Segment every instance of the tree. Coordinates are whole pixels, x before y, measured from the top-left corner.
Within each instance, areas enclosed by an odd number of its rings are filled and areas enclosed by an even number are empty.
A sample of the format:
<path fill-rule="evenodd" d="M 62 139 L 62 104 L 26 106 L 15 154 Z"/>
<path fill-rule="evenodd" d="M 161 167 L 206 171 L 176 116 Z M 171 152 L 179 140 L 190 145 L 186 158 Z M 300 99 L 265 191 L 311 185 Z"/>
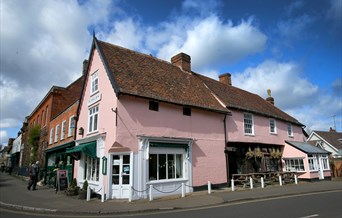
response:
<path fill-rule="evenodd" d="M 31 126 L 29 133 L 29 138 L 28 142 L 31 147 L 31 152 L 30 159 L 31 163 L 34 163 L 36 160 L 37 156 L 37 152 L 39 144 L 40 138 L 40 125 L 36 125 L 32 127 Z"/>

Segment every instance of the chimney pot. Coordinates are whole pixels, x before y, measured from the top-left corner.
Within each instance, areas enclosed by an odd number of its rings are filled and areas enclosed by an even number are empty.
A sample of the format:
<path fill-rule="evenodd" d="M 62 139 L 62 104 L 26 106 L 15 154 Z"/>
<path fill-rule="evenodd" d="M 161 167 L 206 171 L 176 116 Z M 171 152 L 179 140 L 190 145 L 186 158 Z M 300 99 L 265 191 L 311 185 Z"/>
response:
<path fill-rule="evenodd" d="M 232 84 L 231 79 L 231 75 L 230 73 L 227 73 L 219 75 L 219 80 L 220 82 L 229 86 L 233 85 Z"/>
<path fill-rule="evenodd" d="M 84 59 L 83 64 L 83 74 L 84 76 L 87 72 L 87 69 L 89 61 L 86 59 Z"/>
<path fill-rule="evenodd" d="M 188 55 L 184 53 L 179 53 L 171 58 L 171 63 L 179 67 L 184 71 L 191 72 L 191 57 Z"/>
<path fill-rule="evenodd" d="M 274 99 L 271 95 L 271 90 L 269 89 L 267 89 L 268 98 L 267 96 L 266 101 L 272 104 L 273 106 L 274 104 Z"/>

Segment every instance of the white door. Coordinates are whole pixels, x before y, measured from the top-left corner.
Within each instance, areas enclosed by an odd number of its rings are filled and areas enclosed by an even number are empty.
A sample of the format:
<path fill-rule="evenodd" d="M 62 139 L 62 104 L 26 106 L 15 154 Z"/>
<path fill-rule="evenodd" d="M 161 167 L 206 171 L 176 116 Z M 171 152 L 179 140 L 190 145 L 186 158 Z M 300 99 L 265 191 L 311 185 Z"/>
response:
<path fill-rule="evenodd" d="M 318 164 L 318 169 L 319 167 L 318 171 L 319 175 L 319 179 L 324 179 L 323 165 L 322 158 L 319 156 L 317 156 Z"/>
<path fill-rule="evenodd" d="M 112 164 L 112 198 L 115 199 L 128 198 L 129 196 L 130 180 L 131 175 L 130 154 L 127 154 L 123 155 L 113 155 Z"/>

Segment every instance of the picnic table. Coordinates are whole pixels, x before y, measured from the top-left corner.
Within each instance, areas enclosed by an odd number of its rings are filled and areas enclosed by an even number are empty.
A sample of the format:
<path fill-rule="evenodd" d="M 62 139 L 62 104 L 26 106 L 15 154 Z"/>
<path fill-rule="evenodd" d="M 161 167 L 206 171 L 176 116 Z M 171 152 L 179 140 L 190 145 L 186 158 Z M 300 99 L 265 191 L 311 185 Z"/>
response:
<path fill-rule="evenodd" d="M 252 183 L 253 186 L 257 185 L 261 185 L 261 179 L 262 177 L 264 181 L 264 185 L 267 185 L 279 183 L 279 177 L 281 177 L 282 181 L 282 183 L 291 183 L 295 181 L 295 177 L 296 173 L 294 172 L 260 172 L 258 173 L 238 174 L 234 174 L 233 173 L 232 178 L 234 181 L 234 185 L 242 185 L 244 189 L 246 187 L 250 187 L 250 178 L 252 179 L 253 185 Z"/>

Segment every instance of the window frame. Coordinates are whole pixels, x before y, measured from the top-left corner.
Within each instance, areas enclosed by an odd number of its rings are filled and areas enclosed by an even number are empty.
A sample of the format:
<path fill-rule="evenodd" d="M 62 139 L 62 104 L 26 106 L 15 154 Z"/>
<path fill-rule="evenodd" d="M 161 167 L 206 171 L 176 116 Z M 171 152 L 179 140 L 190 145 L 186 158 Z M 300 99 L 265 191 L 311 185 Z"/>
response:
<path fill-rule="evenodd" d="M 321 155 L 320 159 L 321 157 L 322 166 L 323 170 L 330 170 L 329 161 L 329 159 L 327 155 Z"/>
<path fill-rule="evenodd" d="M 69 117 L 68 133 L 68 137 L 74 136 L 73 135 L 73 130 L 75 127 L 75 116 L 73 115 Z"/>
<path fill-rule="evenodd" d="M 270 134 L 277 134 L 277 129 L 276 120 L 272 118 L 270 118 L 269 121 L 269 130 Z M 274 126 L 273 127 L 273 132 L 272 129 L 272 121 Z"/>
<path fill-rule="evenodd" d="M 100 169 L 100 158 L 93 158 L 86 155 L 85 154 L 84 161 L 83 178 L 83 179 L 88 181 L 91 182 L 99 182 L 99 178 L 100 174 L 99 175 Z"/>
<path fill-rule="evenodd" d="M 54 136 L 54 128 L 52 128 L 51 127 L 50 132 L 49 144 L 53 144 Z"/>
<path fill-rule="evenodd" d="M 186 154 L 185 149 L 175 148 L 150 148 L 149 154 L 148 171 L 148 182 L 161 182 L 174 181 L 181 180 L 185 179 L 185 166 Z M 156 163 L 156 169 L 157 171 L 153 174 L 157 175 L 156 178 L 152 179 L 151 178 L 150 165 L 151 155 L 155 155 L 157 156 Z M 159 164 L 160 159 L 160 155 L 165 155 L 165 178 L 160 179 L 160 162 Z M 173 155 L 173 161 L 174 161 L 173 165 L 169 166 L 169 160 L 168 162 L 169 155 Z M 174 166 L 174 176 L 173 178 L 169 178 L 170 173 L 170 169 L 172 172 L 172 166 Z M 178 162 L 182 162 L 181 163 L 180 165 L 177 164 L 177 157 L 178 157 L 182 158 Z M 177 177 L 177 170 L 179 169 L 180 176 Z"/>
<path fill-rule="evenodd" d="M 55 136 L 54 141 L 55 143 L 59 141 L 58 140 L 59 135 L 58 135 L 60 130 L 59 129 L 60 125 L 58 123 L 55 128 Z"/>
<path fill-rule="evenodd" d="M 287 131 L 288 137 L 293 137 L 293 128 L 291 123 L 287 123 Z"/>
<path fill-rule="evenodd" d="M 154 111 L 159 111 L 159 102 L 150 100 L 149 103 L 149 110 Z"/>
<path fill-rule="evenodd" d="M 191 113 L 192 111 L 190 107 L 183 107 L 183 115 L 186 116 L 191 116 Z"/>
<path fill-rule="evenodd" d="M 315 155 L 308 155 L 308 159 L 309 169 L 310 172 L 318 171 L 318 169 L 317 156 Z"/>
<path fill-rule="evenodd" d="M 243 123 L 244 131 L 244 135 L 253 135 L 255 134 L 254 127 L 254 117 L 252 113 L 243 113 Z M 247 131 L 246 125 L 250 125 L 250 129 L 251 133 L 245 131 Z M 248 120 L 252 123 L 246 123 L 246 119 L 247 121 Z M 249 116 L 251 117 L 247 117 L 247 119 L 246 118 L 246 116 Z M 249 131 L 249 128 L 248 129 Z"/>
<path fill-rule="evenodd" d="M 61 131 L 60 140 L 64 140 L 65 138 L 65 134 L 66 124 L 66 120 L 63 120 L 62 123 Z"/>
<path fill-rule="evenodd" d="M 292 158 L 288 159 L 285 159 L 285 167 L 284 165 L 285 171 L 290 172 L 306 172 L 305 170 L 304 159 L 300 158 Z"/>
<path fill-rule="evenodd" d="M 94 94 L 94 93 L 98 92 L 99 88 L 99 83 L 98 70 L 95 71 L 95 72 L 91 74 L 90 87 L 90 95 Z"/>
<path fill-rule="evenodd" d="M 88 133 L 93 133 L 98 131 L 99 123 L 99 105 L 96 105 L 88 109 Z"/>

